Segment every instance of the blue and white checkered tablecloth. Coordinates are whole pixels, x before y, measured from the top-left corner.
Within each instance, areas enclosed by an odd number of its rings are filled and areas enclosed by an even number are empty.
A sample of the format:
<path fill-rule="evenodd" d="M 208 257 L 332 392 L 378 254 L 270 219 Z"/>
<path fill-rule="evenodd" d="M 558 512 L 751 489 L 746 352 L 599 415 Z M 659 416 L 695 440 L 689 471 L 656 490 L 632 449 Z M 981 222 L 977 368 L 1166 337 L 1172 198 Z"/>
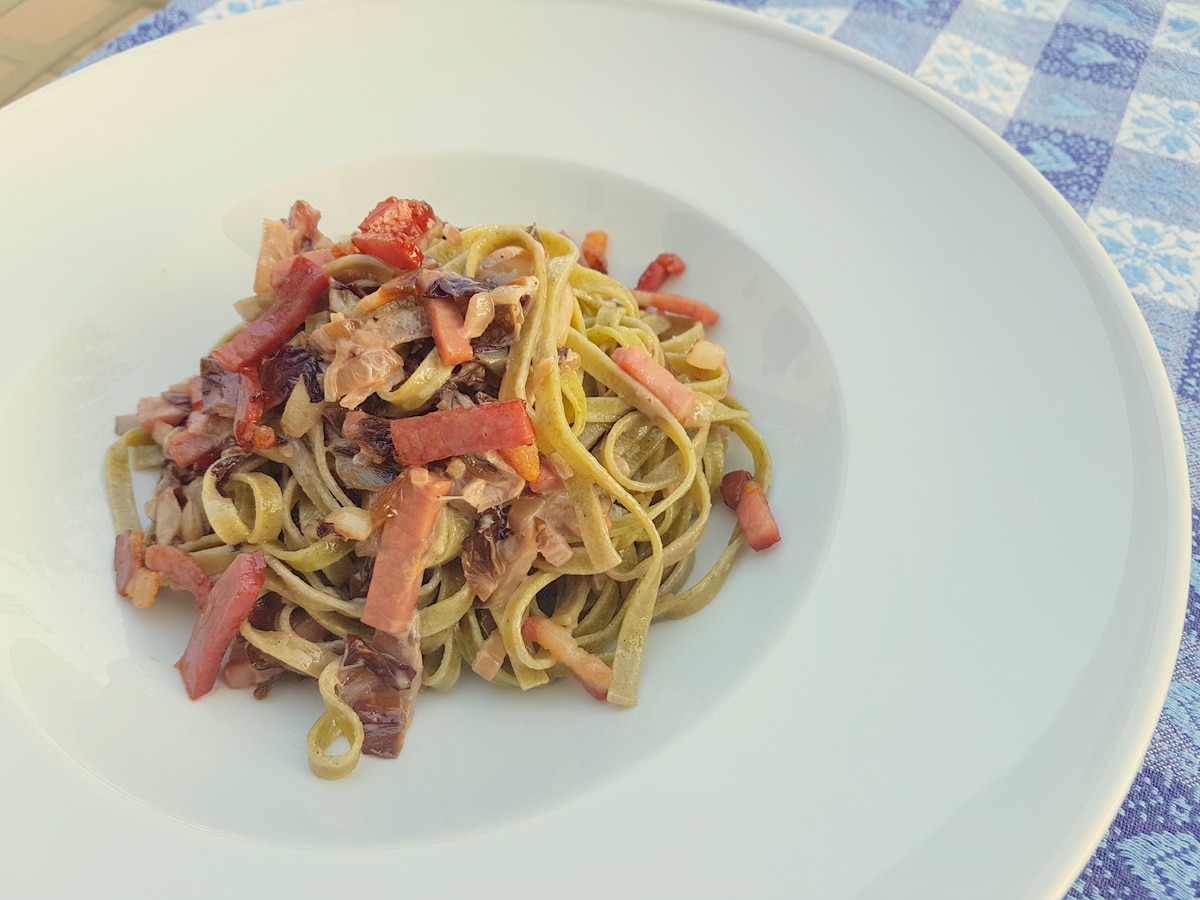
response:
<path fill-rule="evenodd" d="M 1200 470 L 1200 0 L 720 0 L 851 45 L 936 89 L 1005 138 L 1071 203 L 1115 261 L 1147 321 L 1177 397 L 1195 495 Z M 1142 767 L 1116 819 L 1067 896 L 1071 900 L 1193 900 L 1200 897 L 1200 591 L 1200 545 L 1193 539 L 1193 579 L 1181 650 L 1161 719 Z M 82 65 L 174 31 L 277 4 L 288 0 L 174 0 L 91 55 Z"/>

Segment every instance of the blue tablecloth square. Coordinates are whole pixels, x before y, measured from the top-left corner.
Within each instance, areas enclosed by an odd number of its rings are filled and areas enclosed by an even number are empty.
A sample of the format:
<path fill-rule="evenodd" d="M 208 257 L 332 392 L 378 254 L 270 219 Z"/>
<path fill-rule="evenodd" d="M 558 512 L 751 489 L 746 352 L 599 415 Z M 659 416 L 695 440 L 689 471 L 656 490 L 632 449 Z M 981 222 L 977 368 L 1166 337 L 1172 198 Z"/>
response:
<path fill-rule="evenodd" d="M 1098 190 L 1112 151 L 1111 143 L 1084 135 L 1041 124 L 1015 120 L 1004 130 L 1003 137 L 1046 177 L 1063 196 L 1080 212 L 1086 212 Z"/>
<path fill-rule="evenodd" d="M 948 21 L 961 0 L 860 0 L 855 7 L 856 11 L 881 13 L 892 18 L 921 24 L 936 29 L 941 29 Z"/>
<path fill-rule="evenodd" d="M 996 3 L 964 0 L 946 26 L 945 32 L 969 36 L 977 43 L 999 54 L 1031 67 L 1035 64 L 1053 28 L 1053 22 L 1048 19 L 1013 12 Z"/>
<path fill-rule="evenodd" d="M 1149 49 L 1144 41 L 1096 28 L 1085 27 L 1070 23 L 1061 23 L 1055 27 L 1036 65 L 1038 71 L 1107 85 L 1118 88 L 1132 89 Z"/>
<path fill-rule="evenodd" d="M 938 29 L 913 21 L 894 18 L 880 12 L 866 11 L 855 8 L 836 32 L 837 39 L 905 72 L 911 72 L 925 55 L 938 33 Z"/>
<path fill-rule="evenodd" d="M 1148 40 L 1156 29 L 1162 13 L 1158 2 L 1143 0 L 1072 0 L 1061 15 L 1061 20 L 1084 26 L 1093 26 L 1110 32 Z"/>
<path fill-rule="evenodd" d="M 1136 92 L 1170 97 L 1175 100 L 1200 101 L 1200 55 L 1175 51 L 1152 45 L 1141 71 L 1135 88 Z"/>
<path fill-rule="evenodd" d="M 1115 146 L 1109 168 L 1114 172 L 1105 181 L 1095 199 L 1096 204 L 1123 208 L 1144 217 L 1177 223 L 1190 230 L 1200 231 L 1200 183 L 1192 166 L 1184 162 L 1119 146 Z"/>
<path fill-rule="evenodd" d="M 1022 120 L 1060 127 L 1112 143 L 1116 139 L 1129 97 L 1129 91 L 1090 81 L 1086 81 L 1035 71 L 1029 81 L 1028 86 L 1014 115 Z"/>

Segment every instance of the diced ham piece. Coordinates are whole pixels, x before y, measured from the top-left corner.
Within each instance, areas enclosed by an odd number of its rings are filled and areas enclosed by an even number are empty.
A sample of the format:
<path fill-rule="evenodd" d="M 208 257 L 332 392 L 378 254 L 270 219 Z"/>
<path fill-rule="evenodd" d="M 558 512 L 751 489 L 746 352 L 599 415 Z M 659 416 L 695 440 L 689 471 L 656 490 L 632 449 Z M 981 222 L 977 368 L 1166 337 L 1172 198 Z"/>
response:
<path fill-rule="evenodd" d="M 521 632 L 525 640 L 541 645 L 554 660 L 566 666 L 592 697 L 598 700 L 606 700 L 613 675 L 611 668 L 597 656 L 582 649 L 568 629 L 548 618 L 541 616 L 530 616 L 522 625 Z"/>
<path fill-rule="evenodd" d="M 679 381 L 674 374 L 660 364 L 641 346 L 627 346 L 614 349 L 610 358 L 623 370 L 659 399 L 676 418 L 683 419 L 695 410 L 697 403 L 694 391 L 687 385 Z"/>
<path fill-rule="evenodd" d="M 264 220 L 255 272 L 254 289 L 255 293 L 264 293 L 279 285 L 273 281 L 274 270 L 282 260 L 289 260 L 322 237 L 317 227 L 322 214 L 304 200 L 298 200 L 293 204 L 286 220 Z"/>
<path fill-rule="evenodd" d="M 234 434 L 238 444 L 245 449 L 263 449 L 273 447 L 276 442 L 274 430 L 268 426 L 262 425 L 260 421 L 265 408 L 266 396 L 262 390 L 258 374 L 253 368 L 242 370 L 238 375 L 239 381 L 237 400 L 234 418 Z"/>
<path fill-rule="evenodd" d="M 248 617 L 263 588 L 266 564 L 263 551 L 257 550 L 239 554 L 212 586 L 207 604 L 202 607 L 183 655 L 178 664 L 188 695 L 193 701 L 209 692 L 216 682 L 223 660 L 242 624 Z"/>
<path fill-rule="evenodd" d="M 584 240 L 581 245 L 580 250 L 584 263 L 587 267 L 605 274 L 608 270 L 607 263 L 608 235 L 606 231 L 591 231 L 586 233 Z"/>
<path fill-rule="evenodd" d="M 290 259 L 298 252 L 302 239 L 301 235 L 291 228 L 282 220 L 266 220 L 263 224 L 253 286 L 256 295 L 271 290 L 270 276 L 276 263 L 283 259 Z"/>
<path fill-rule="evenodd" d="M 202 609 L 207 605 L 212 588 L 212 582 L 191 554 L 176 546 L 161 544 L 153 544 L 145 549 L 145 565 L 148 569 L 166 576 L 169 583 L 176 588 L 187 591 L 195 598 L 198 609 Z"/>
<path fill-rule="evenodd" d="M 320 237 L 320 233 L 318 229 L 321 213 L 305 200 L 300 199 L 294 202 L 290 210 L 287 220 L 287 225 L 301 235 L 301 243 L 308 242 Z"/>
<path fill-rule="evenodd" d="M 750 547 L 758 552 L 781 541 L 778 525 L 769 507 L 765 492 L 746 470 L 734 470 L 724 476 L 720 487 L 724 503 L 734 509 L 739 523 Z"/>
<path fill-rule="evenodd" d="M 144 566 L 144 534 L 139 528 L 122 532 L 116 536 L 114 551 L 114 571 L 117 591 L 121 596 L 130 597 L 129 590 L 136 570 Z"/>
<path fill-rule="evenodd" d="M 166 438 L 164 445 L 164 453 L 179 466 L 186 467 L 199 463 L 218 454 L 226 439 L 218 434 L 195 432 L 185 429 L 174 429 Z"/>
<path fill-rule="evenodd" d="M 160 584 L 160 575 L 145 568 L 140 568 L 134 574 L 129 587 L 129 597 L 134 607 L 139 609 L 148 608 L 154 604 Z"/>
<path fill-rule="evenodd" d="M 187 385 L 187 391 L 191 409 L 194 411 L 200 409 L 203 403 L 203 384 L 201 375 L 196 375 L 189 378 Z"/>
<path fill-rule="evenodd" d="M 564 486 L 562 480 L 558 475 L 550 466 L 543 464 L 540 467 L 538 478 L 529 483 L 529 490 L 535 493 L 543 493 L 552 490 L 560 489 Z"/>
<path fill-rule="evenodd" d="M 366 625 L 397 636 L 405 634 L 411 625 L 438 514 L 451 487 L 451 482 L 419 466 L 413 466 L 403 472 L 388 492 L 389 516 L 384 520 L 377 554 L 361 620 Z"/>
<path fill-rule="evenodd" d="M 566 487 L 562 476 L 549 459 L 543 460 L 539 457 L 539 473 L 537 479 L 529 483 L 529 489 L 535 493 L 543 493 L 555 490 L 562 490 Z"/>
<path fill-rule="evenodd" d="M 681 257 L 673 253 L 661 253 L 650 263 L 639 278 L 636 286 L 636 290 L 653 292 L 659 290 L 669 277 L 681 274 L 686 270 L 686 266 Z"/>
<path fill-rule="evenodd" d="M 136 414 L 138 425 L 148 433 L 152 432 L 155 424 L 161 422 L 176 425 L 182 422 L 190 412 L 190 398 L 182 395 L 174 396 L 159 395 L 159 396 L 141 398 L 138 402 Z"/>
<path fill-rule="evenodd" d="M 278 289 L 285 280 L 295 258 L 294 255 L 276 261 L 271 267 L 269 278 L 270 289 Z M 332 249 L 327 248 L 305 251 L 299 255 L 317 264 L 322 266 L 333 261 L 335 257 Z"/>
<path fill-rule="evenodd" d="M 493 680 L 502 667 L 506 656 L 506 652 L 503 641 L 503 634 L 497 629 L 483 640 L 472 662 L 471 668 L 478 675 L 488 681 Z"/>
<path fill-rule="evenodd" d="M 473 358 L 474 352 L 464 330 L 464 321 L 454 301 L 448 298 L 424 297 L 423 301 L 442 365 L 451 366 L 463 363 Z"/>
<path fill-rule="evenodd" d="M 720 314 L 716 309 L 702 302 L 683 295 L 635 289 L 633 294 L 640 308 L 653 308 L 665 313 L 683 316 L 708 326 L 716 325 L 720 319 Z"/>
<path fill-rule="evenodd" d="M 132 600 L 134 607 L 145 608 L 153 605 L 160 582 L 158 573 L 149 570 L 144 564 L 144 533 L 139 529 L 132 529 L 117 535 L 114 548 L 114 569 L 116 585 L 119 594 Z"/>
<path fill-rule="evenodd" d="M 523 400 L 515 399 L 478 405 L 474 407 L 439 410 L 418 416 L 391 420 L 391 434 L 397 461 L 404 465 L 419 465 L 451 457 L 532 445 L 537 437 Z"/>
<path fill-rule="evenodd" d="M 745 484 L 752 479 L 751 473 L 746 470 L 739 469 L 728 472 L 724 475 L 720 484 L 720 490 L 724 503 L 731 509 L 736 510 L 741 498 Z"/>
<path fill-rule="evenodd" d="M 298 255 L 293 261 L 286 278 L 279 288 L 274 304 L 229 341 L 214 350 L 211 355 L 229 371 L 241 371 L 284 344 L 316 308 L 319 300 L 328 288 L 329 278 L 320 265 Z"/>

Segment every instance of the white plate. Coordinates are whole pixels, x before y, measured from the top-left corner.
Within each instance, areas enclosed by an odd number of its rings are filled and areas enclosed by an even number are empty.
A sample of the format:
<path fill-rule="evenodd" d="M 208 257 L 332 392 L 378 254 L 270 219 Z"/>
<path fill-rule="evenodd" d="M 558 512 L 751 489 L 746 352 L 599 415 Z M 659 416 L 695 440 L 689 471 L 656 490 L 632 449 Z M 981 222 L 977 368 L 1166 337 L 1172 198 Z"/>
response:
<path fill-rule="evenodd" d="M 185 870 L 188 896 L 387 888 L 506 896 L 518 887 L 580 896 L 1025 897 L 1061 894 L 1082 865 L 1128 790 L 1162 703 L 1183 620 L 1190 526 L 1182 442 L 1167 383 L 1142 319 L 1108 260 L 1064 202 L 995 136 L 928 91 L 847 49 L 715 4 L 461 0 L 329 0 L 287 6 L 173 36 L 101 63 L 0 111 L 0 241 L 10 337 L 0 367 L 6 441 L 0 639 L 6 881 L 18 894 L 155 896 Z M 777 457 L 775 504 L 786 542 L 771 553 L 743 558 L 722 596 L 698 616 L 653 630 L 639 709 L 600 708 L 568 688 L 519 697 L 478 684 L 424 699 L 405 754 L 396 762 L 367 760 L 349 780 L 327 785 L 308 775 L 301 746 L 316 700 L 286 691 L 261 704 L 228 689 L 189 704 L 172 669 L 188 630 L 187 614 L 166 604 L 136 615 L 114 597 L 99 462 L 115 414 L 191 371 L 248 286 L 257 223 L 302 195 L 324 210 L 330 231 L 348 231 L 372 201 L 391 193 L 425 197 L 451 221 L 534 220 L 573 232 L 606 227 L 618 276 L 632 277 L 655 251 L 674 249 L 692 264 L 682 288 L 719 306 L 737 384 Z"/>

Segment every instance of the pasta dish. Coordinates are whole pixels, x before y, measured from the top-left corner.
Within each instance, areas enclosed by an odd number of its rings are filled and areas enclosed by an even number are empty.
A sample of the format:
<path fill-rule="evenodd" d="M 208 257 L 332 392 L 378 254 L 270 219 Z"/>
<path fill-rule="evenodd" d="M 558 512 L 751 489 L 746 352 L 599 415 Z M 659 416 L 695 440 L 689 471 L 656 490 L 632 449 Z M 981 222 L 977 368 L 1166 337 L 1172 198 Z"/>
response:
<path fill-rule="evenodd" d="M 660 253 L 632 290 L 607 275 L 607 234 L 590 231 L 580 243 L 545 227 L 501 224 L 456 229 L 424 202 L 391 197 L 376 206 L 348 239 L 336 242 L 319 231 L 320 212 L 298 200 L 285 219 L 265 221 L 252 295 L 234 304 L 243 322 L 217 343 L 190 376 L 121 417 L 105 466 L 115 534 L 116 589 L 137 607 L 152 606 L 161 586 L 192 594 L 197 620 L 178 665 L 188 696 L 197 700 L 220 682 L 264 696 L 281 679 L 311 679 L 326 706 L 306 738 L 309 765 L 319 777 L 338 778 L 354 770 L 362 753 L 392 758 L 401 752 L 419 688 L 447 689 L 467 670 L 489 681 L 528 690 L 571 675 L 596 699 L 634 706 L 651 623 L 694 614 L 718 593 L 743 543 L 760 551 L 780 539 L 764 495 L 770 480 L 770 456 L 745 407 L 732 394 L 725 352 L 705 334 L 720 319 L 714 307 L 662 289 L 685 268 L 678 255 Z M 712 568 L 693 578 L 694 559 L 716 496 L 735 509 L 737 524 Z M 725 471 L 730 436 L 744 444 L 753 468 Z M 157 471 L 157 482 L 142 505 L 134 497 L 135 470 Z"/>

